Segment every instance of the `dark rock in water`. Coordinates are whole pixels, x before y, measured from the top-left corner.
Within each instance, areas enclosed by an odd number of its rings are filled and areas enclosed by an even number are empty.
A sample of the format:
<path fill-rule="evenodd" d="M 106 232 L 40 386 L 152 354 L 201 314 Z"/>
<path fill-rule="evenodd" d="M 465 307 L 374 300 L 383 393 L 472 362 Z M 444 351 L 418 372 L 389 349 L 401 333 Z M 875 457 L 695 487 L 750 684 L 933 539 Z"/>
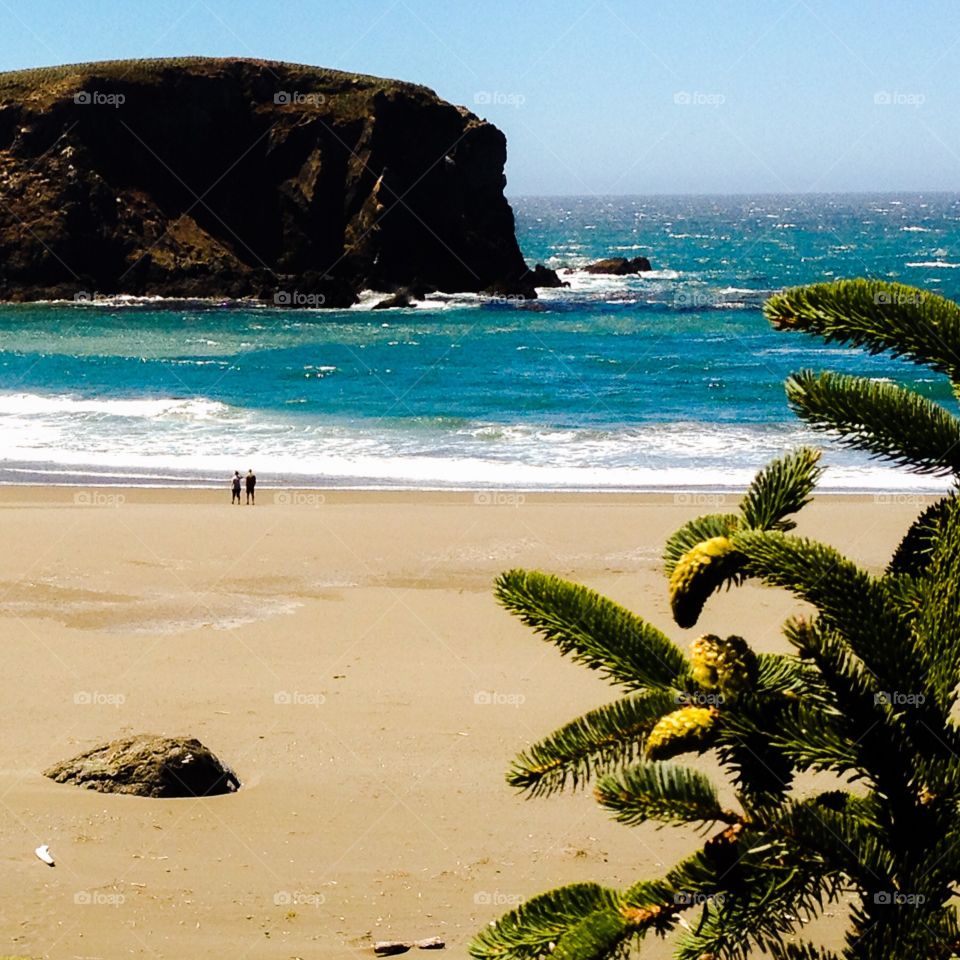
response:
<path fill-rule="evenodd" d="M 412 292 L 406 288 L 402 288 L 391 296 L 374 304 L 373 309 L 414 308 L 416 298 Z"/>
<path fill-rule="evenodd" d="M 67 783 L 102 792 L 162 798 L 210 796 L 235 792 L 240 785 L 236 775 L 221 763 L 213 753 L 195 738 L 168 738 L 144 734 L 107 743 L 44 770 L 44 775 L 60 783 Z"/>
<path fill-rule="evenodd" d="M 495 285 L 520 293 L 527 270 L 515 238 L 513 213 L 504 196 L 505 137 L 496 127 L 418 85 L 300 65 L 245 59 L 186 58 L 85 64 L 0 73 L 0 298 L 18 300 L 124 294 L 225 298 L 258 297 L 278 306 L 337 307 L 351 304 L 363 287 L 389 292 L 416 280 L 445 292 L 479 291 Z"/>
<path fill-rule="evenodd" d="M 648 271 L 652 269 L 650 262 L 646 257 L 637 257 L 630 259 L 619 257 L 601 259 L 583 268 L 586 272 L 594 274 L 625 275 Z"/>
<path fill-rule="evenodd" d="M 525 279 L 529 280 L 534 288 L 550 288 L 569 287 L 569 283 L 561 280 L 556 271 L 538 263 L 527 275 Z"/>
<path fill-rule="evenodd" d="M 492 284 L 480 291 L 483 295 L 499 299 L 521 300 L 536 299 L 537 295 L 535 289 L 531 283 L 524 281 L 520 282 L 512 281 L 510 282 L 499 282 Z"/>

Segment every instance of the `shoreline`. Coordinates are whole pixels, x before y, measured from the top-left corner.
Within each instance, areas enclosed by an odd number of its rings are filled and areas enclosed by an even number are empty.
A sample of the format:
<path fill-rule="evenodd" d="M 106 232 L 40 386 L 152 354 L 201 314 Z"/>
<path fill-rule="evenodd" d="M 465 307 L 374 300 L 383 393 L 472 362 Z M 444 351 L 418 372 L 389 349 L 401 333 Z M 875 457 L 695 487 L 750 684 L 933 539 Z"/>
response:
<path fill-rule="evenodd" d="M 473 486 L 458 487 L 350 486 L 270 485 L 260 482 L 257 488 L 259 505 L 282 506 L 296 505 L 297 495 L 317 498 L 312 503 L 335 502 L 388 501 L 408 503 L 428 499 L 481 506 L 516 506 L 528 503 L 575 503 L 581 500 L 614 504 L 644 503 L 678 506 L 706 512 L 721 505 L 734 506 L 746 492 L 746 487 L 667 487 L 647 489 L 619 488 L 537 488 Z M 0 503 L 36 499 L 61 502 L 65 505 L 85 506 L 84 495 L 98 493 L 106 495 L 137 494 L 135 501 L 165 503 L 174 500 L 202 503 L 217 502 L 230 495 L 229 479 L 218 485 L 182 483 L 145 484 L 111 483 L 11 483 L 0 481 Z M 811 502 L 854 502 L 910 505 L 931 503 L 949 493 L 920 490 L 840 489 L 827 487 L 815 490 Z M 163 494 L 152 501 L 143 494 Z M 74 491 L 74 497 L 62 497 L 63 491 Z"/>

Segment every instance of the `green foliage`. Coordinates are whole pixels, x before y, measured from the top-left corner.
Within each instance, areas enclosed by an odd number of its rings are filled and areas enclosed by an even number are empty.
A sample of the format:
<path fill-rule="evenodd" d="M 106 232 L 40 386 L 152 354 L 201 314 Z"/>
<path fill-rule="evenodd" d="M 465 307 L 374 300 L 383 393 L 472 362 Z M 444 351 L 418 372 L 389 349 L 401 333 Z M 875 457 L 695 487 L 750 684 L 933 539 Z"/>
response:
<path fill-rule="evenodd" d="M 178 57 L 172 58 L 134 59 L 60 65 L 0 73 L 0 102 L 15 102 L 33 110 L 49 109 L 53 103 L 70 103 L 75 92 L 106 87 L 131 95 L 131 87 L 149 88 L 163 82 L 173 69 L 193 76 L 208 76 L 236 70 L 236 62 L 245 58 Z M 313 100 L 307 99 L 297 104 L 297 110 L 345 122 L 370 116 L 372 97 L 381 94 L 433 99 L 436 95 L 426 87 L 395 80 L 287 62 L 254 59 L 249 61 L 251 82 L 249 92 L 252 99 L 269 104 L 271 109 L 287 109 L 273 105 L 273 94 L 283 89 L 323 95 Z"/>
<path fill-rule="evenodd" d="M 822 472 L 819 466 L 820 452 L 811 448 L 802 448 L 772 462 L 758 473 L 740 504 L 743 527 L 758 530 L 791 530 L 796 522 L 785 518 L 797 512 L 809 502 L 813 490 Z"/>
<path fill-rule="evenodd" d="M 557 889 L 531 899 L 500 919 L 495 926 L 489 927 L 476 937 L 471 947 L 471 955 L 486 960 L 507 957 L 529 960 L 547 955 L 554 943 L 588 917 L 622 905 L 622 897 L 619 892 L 591 883 L 582 883 Z"/>
<path fill-rule="evenodd" d="M 534 571 L 513 570 L 499 576 L 495 585 L 495 595 L 501 603 L 544 638 L 556 644 L 562 652 L 629 689 L 672 689 L 683 680 L 687 663 L 678 647 L 664 634 L 622 606 L 585 587 Z"/>
<path fill-rule="evenodd" d="M 893 384 L 873 381 L 867 378 L 831 373 L 816 374 L 811 371 L 802 371 L 787 379 L 787 397 L 794 411 L 815 429 L 833 431 L 847 445 L 867 450 L 879 457 L 906 466 L 915 473 L 942 475 L 960 473 L 960 421 L 945 409 L 914 392 Z"/>
<path fill-rule="evenodd" d="M 643 936 L 682 930 L 674 948 L 679 960 L 743 960 L 761 953 L 780 960 L 958 960 L 960 927 L 953 899 L 960 883 L 960 610 L 960 496 L 956 491 L 924 510 L 910 526 L 882 575 L 868 572 L 834 547 L 791 534 L 793 515 L 807 503 L 820 472 L 815 450 L 798 450 L 758 473 L 736 513 L 703 515 L 686 523 L 666 543 L 664 559 L 674 620 L 691 627 L 714 591 L 752 581 L 789 592 L 813 609 L 782 627 L 794 654 L 756 654 L 740 636 L 704 635 L 691 643 L 689 659 L 665 634 L 592 590 L 537 572 L 511 571 L 496 582 L 499 601 L 563 652 L 632 693 L 571 722 L 519 756 L 507 779 L 532 796 L 595 780 L 594 796 L 618 821 L 631 826 L 648 822 L 692 827 L 706 837 L 698 850 L 657 879 L 642 880 L 622 892 L 581 883 L 536 898 L 482 931 L 469 948 L 472 956 L 489 960 L 604 960 L 642 950 Z M 766 312 L 774 325 L 905 357 L 949 376 L 960 395 L 960 307 L 898 284 L 845 281 L 785 292 L 769 301 Z M 921 472 L 960 475 L 960 423 L 952 413 L 896 386 L 848 376 L 800 372 L 788 381 L 788 396 L 800 416 L 858 448 Z M 830 948 L 798 939 L 805 924 L 842 896 L 851 901 L 844 945 Z M 714 781 L 696 768 L 663 761 L 709 749 L 737 803 L 728 810 Z M 796 788 L 796 775 L 813 770 L 833 775 L 835 788 L 806 796 Z"/>
<path fill-rule="evenodd" d="M 725 812 L 720 806 L 716 789 L 708 778 L 697 771 L 665 763 L 652 762 L 631 767 L 616 775 L 609 775 L 600 780 L 594 794 L 601 805 L 614 812 L 617 820 L 626 824 L 633 825 L 650 820 L 676 824 L 695 822 L 736 821 L 736 816 Z"/>
<path fill-rule="evenodd" d="M 871 354 L 887 352 L 930 367 L 955 382 L 960 382 L 960 307 L 951 301 L 926 291 L 896 283 L 861 279 L 853 279 L 789 289 L 769 299 L 764 308 L 765 315 L 776 329 L 801 331 L 818 335 L 826 340 L 864 347 Z"/>
<path fill-rule="evenodd" d="M 821 471 L 818 465 L 820 452 L 809 448 L 801 448 L 774 461 L 758 473 L 741 502 L 739 514 L 715 514 L 705 515 L 688 522 L 668 540 L 664 551 L 665 569 L 668 576 L 671 607 L 675 621 L 682 627 L 692 627 L 697 621 L 704 605 L 715 590 L 742 582 L 743 557 L 735 548 L 735 535 L 738 531 L 757 530 L 782 531 L 792 529 L 795 524 L 789 517 L 807 503 Z"/>
<path fill-rule="evenodd" d="M 673 693 L 657 690 L 626 697 L 598 708 L 573 721 L 520 754 L 514 762 L 507 779 L 512 786 L 528 791 L 532 795 L 546 795 L 563 789 L 569 781 L 574 788 L 594 776 L 615 770 L 631 762 L 642 753 L 647 737 L 660 718 L 674 708 L 679 692 Z"/>

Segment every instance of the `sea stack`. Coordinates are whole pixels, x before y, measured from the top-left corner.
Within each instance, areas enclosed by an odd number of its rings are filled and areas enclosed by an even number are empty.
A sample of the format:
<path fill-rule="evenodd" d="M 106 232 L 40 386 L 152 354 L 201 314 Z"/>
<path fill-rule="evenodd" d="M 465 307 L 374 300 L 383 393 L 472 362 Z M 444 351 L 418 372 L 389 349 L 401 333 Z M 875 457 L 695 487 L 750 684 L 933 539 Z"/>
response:
<path fill-rule="evenodd" d="M 0 73 L 0 300 L 87 299 L 97 295 L 260 298 L 281 306 L 347 306 L 364 287 L 389 292 L 412 286 L 451 292 L 492 290 L 535 297 L 534 285 L 515 238 L 513 213 L 504 195 L 505 137 L 495 126 L 418 85 L 306 66 L 258 60 L 193 58 L 95 63 Z"/>

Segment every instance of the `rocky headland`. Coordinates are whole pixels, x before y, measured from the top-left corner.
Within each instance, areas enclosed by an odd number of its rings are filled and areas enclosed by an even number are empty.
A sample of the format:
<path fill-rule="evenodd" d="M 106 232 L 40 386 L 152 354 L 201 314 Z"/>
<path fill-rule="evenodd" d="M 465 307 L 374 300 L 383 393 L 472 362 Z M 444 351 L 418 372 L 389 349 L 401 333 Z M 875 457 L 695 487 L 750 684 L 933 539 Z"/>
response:
<path fill-rule="evenodd" d="M 515 238 L 513 213 L 504 195 L 506 140 L 498 128 L 422 86 L 306 66 L 257 60 L 193 58 L 93 63 L 0 74 L 0 300 L 89 299 L 96 295 L 238 298 L 253 297 L 281 306 L 348 307 L 366 287 L 405 297 L 408 290 L 471 291 L 535 298 L 535 286 L 558 282 L 552 270 L 529 271 Z"/>

